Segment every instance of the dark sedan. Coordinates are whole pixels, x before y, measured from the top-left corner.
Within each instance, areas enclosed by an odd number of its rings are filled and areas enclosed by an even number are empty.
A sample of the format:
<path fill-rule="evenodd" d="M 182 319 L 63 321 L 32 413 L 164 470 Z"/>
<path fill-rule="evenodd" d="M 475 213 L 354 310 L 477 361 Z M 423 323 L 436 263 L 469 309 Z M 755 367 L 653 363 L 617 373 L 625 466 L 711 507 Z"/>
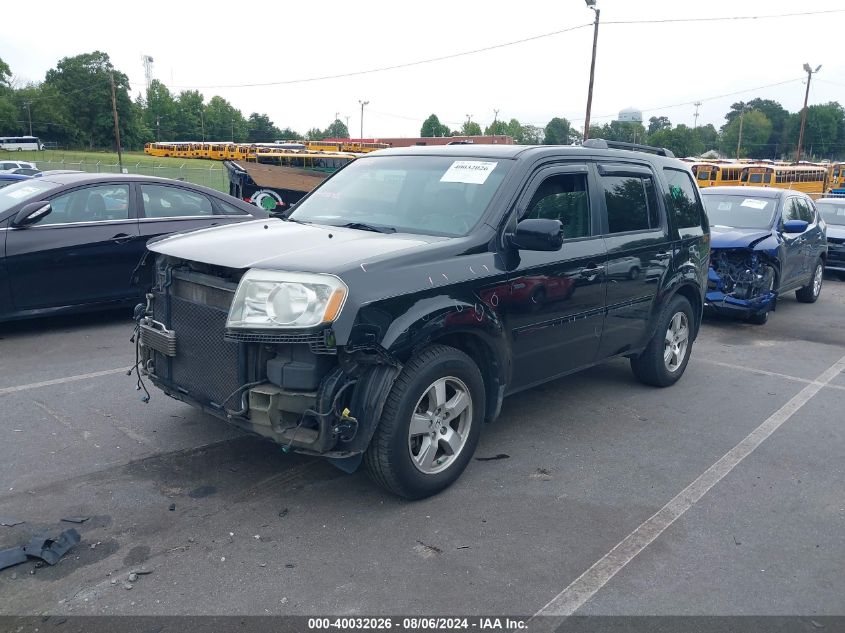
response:
<path fill-rule="evenodd" d="M 705 307 L 708 311 L 737 315 L 757 324 L 765 323 L 779 296 L 794 290 L 799 301 L 809 303 L 815 302 L 821 293 L 823 271 L 827 257 L 826 227 L 809 196 L 796 191 L 765 187 L 710 187 L 701 191 L 711 225 L 711 258 Z"/>
<path fill-rule="evenodd" d="M 34 179 L 28 178 L 0 189 L 0 321 L 64 312 L 136 303 L 146 290 L 131 283 L 132 273 L 145 251 L 146 241 L 157 236 L 268 217 L 265 211 L 214 190 L 178 181 L 142 176 L 72 173 L 47 175 Z"/>

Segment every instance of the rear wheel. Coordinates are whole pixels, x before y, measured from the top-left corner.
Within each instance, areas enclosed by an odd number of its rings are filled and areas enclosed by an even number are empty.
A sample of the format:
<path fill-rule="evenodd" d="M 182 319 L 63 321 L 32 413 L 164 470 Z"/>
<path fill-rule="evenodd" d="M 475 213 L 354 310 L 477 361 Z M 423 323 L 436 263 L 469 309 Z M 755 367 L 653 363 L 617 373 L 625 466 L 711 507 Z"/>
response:
<path fill-rule="evenodd" d="M 820 258 L 815 265 L 812 276 L 808 285 L 803 287 L 796 291 L 796 297 L 799 302 L 810 303 L 814 303 L 820 295 L 823 279 L 823 271 L 824 269 L 823 262 Z"/>
<path fill-rule="evenodd" d="M 383 414 L 364 459 L 369 474 L 379 485 L 405 498 L 418 499 L 433 495 L 452 484 L 461 474 L 469 462 L 478 442 L 485 409 L 485 393 L 483 379 L 478 368 L 471 358 L 457 349 L 442 345 L 432 345 L 411 359 L 405 366 L 393 386 L 385 404 Z"/>
<path fill-rule="evenodd" d="M 631 367 L 634 374 L 641 382 L 658 387 L 667 387 L 678 381 L 683 374 L 688 362 L 692 346 L 693 311 L 689 301 L 681 295 L 675 295 L 664 308 L 659 317 L 656 331 L 645 350 L 638 356 L 631 359 Z"/>

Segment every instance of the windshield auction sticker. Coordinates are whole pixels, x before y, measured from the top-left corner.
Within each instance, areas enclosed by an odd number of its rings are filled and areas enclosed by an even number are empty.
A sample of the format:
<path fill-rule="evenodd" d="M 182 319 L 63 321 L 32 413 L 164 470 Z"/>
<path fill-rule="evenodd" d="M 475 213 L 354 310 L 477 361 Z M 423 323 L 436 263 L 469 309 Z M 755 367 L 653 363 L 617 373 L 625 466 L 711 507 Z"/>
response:
<path fill-rule="evenodd" d="M 751 199 L 744 199 L 740 206 L 747 207 L 760 210 L 765 208 L 769 202 L 765 200 Z"/>
<path fill-rule="evenodd" d="M 497 165 L 497 162 L 481 161 L 454 161 L 441 178 L 440 182 L 448 182 L 472 184 L 484 184 L 487 179 Z"/>

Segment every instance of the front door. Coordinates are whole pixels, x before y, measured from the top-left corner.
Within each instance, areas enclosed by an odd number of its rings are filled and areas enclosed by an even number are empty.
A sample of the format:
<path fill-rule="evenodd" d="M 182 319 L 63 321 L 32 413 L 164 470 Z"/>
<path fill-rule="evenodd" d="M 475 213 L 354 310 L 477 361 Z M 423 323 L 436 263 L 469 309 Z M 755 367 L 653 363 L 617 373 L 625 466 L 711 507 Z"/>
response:
<path fill-rule="evenodd" d="M 563 226 L 564 240 L 561 250 L 550 252 L 519 250 L 519 265 L 512 278 L 506 311 L 513 354 L 513 373 L 511 385 L 514 390 L 530 386 L 553 376 L 564 374 L 594 362 L 601 334 L 605 302 L 605 245 L 597 230 L 594 211 L 595 200 L 591 200 L 590 174 L 586 164 L 544 169 L 536 175 L 517 207 L 521 213 L 520 218 L 546 218 L 560 220 Z"/>
<path fill-rule="evenodd" d="M 11 297 L 16 310 L 27 310 L 126 299 L 137 293 L 130 283 L 131 274 L 144 247 L 139 238 L 138 223 L 131 204 L 129 183 L 110 183 L 81 187 L 50 198 L 52 211 L 33 226 L 7 230 L 6 261 Z"/>
<path fill-rule="evenodd" d="M 783 228 L 783 223 L 792 220 L 803 220 L 802 212 L 797 195 L 785 199 L 778 229 L 783 240 L 785 253 L 784 260 L 781 264 L 781 287 L 793 287 L 806 279 L 809 273 L 805 271 L 806 266 L 805 243 L 804 233 L 784 233 Z"/>

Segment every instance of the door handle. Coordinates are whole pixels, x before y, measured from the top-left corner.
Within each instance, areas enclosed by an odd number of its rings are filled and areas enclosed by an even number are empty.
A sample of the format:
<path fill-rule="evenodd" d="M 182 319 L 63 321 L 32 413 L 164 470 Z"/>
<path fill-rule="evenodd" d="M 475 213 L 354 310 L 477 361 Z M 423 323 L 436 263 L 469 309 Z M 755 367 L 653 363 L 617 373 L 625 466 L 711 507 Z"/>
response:
<path fill-rule="evenodd" d="M 134 236 L 123 233 L 119 233 L 111 238 L 110 241 L 118 244 L 122 244 L 127 243 L 133 240 L 136 237 Z"/>
<path fill-rule="evenodd" d="M 668 260 L 672 257 L 671 253 L 662 252 L 658 252 L 655 256 L 655 259 L 659 261 L 663 261 Z"/>
<path fill-rule="evenodd" d="M 596 276 L 604 270 L 604 266 L 594 265 L 596 266 L 590 266 L 581 270 L 579 275 L 583 278 L 590 278 Z"/>

